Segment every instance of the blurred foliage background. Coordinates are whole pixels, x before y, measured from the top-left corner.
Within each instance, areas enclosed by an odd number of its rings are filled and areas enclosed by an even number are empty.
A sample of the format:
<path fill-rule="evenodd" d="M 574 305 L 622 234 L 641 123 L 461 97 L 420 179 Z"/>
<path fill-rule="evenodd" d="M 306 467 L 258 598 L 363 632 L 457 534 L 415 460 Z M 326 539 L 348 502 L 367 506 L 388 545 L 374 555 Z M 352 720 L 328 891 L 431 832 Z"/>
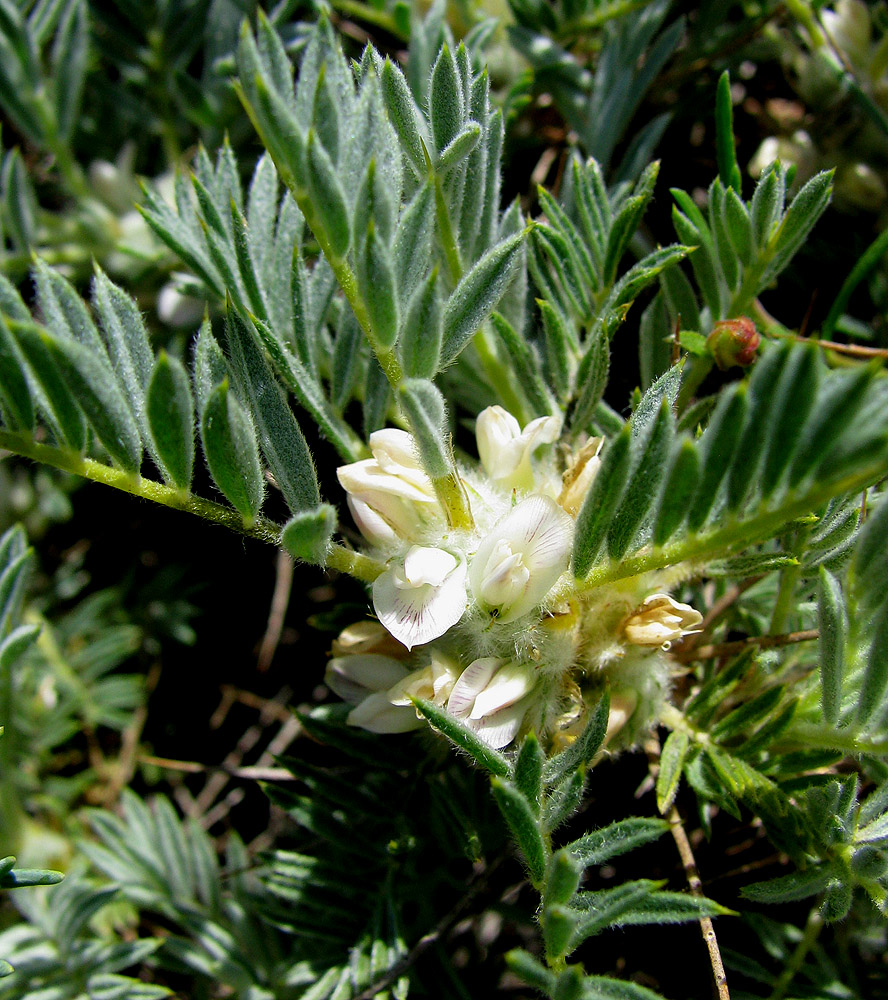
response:
<path fill-rule="evenodd" d="M 368 609 L 363 587 L 202 523 L 5 454 L 0 455 L 0 530 L 21 523 L 34 550 L 14 624 L 40 627 L 4 682 L 0 782 L 0 843 L 23 866 L 65 870 L 62 886 L 4 893 L 0 950 L 19 970 L 0 984 L 0 997 L 305 997 L 363 997 L 386 970 L 402 970 L 382 987 L 391 995 L 441 998 L 532 995 L 502 963 L 503 953 L 532 941 L 534 901 L 508 848 L 484 780 L 429 739 L 429 758 L 404 780 L 404 737 L 380 740 L 337 728 L 322 669 L 334 634 Z M 821 169 L 835 168 L 835 200 L 780 282 L 779 302 L 766 290 L 760 303 L 790 329 L 837 343 L 835 358 L 883 356 L 888 349 L 888 4 L 838 1 L 521 0 L 410 5 L 401 0 L 336 0 L 328 5 L 283 0 L 265 11 L 295 61 L 323 5 L 348 55 L 357 59 L 368 41 L 402 65 L 418 99 L 442 41 L 464 41 L 474 63 L 489 66 L 493 100 L 506 122 L 502 206 L 517 198 L 525 214 L 539 211 L 538 185 L 559 193 L 572 150 L 598 159 L 609 185 L 635 180 L 651 158 L 662 161 L 657 191 L 631 249 L 640 254 L 672 240 L 670 188 L 682 188 L 701 206 L 718 168 L 714 114 L 717 81 L 727 68 L 743 191 L 748 195 L 772 158 L 794 167 L 793 192 Z M 247 181 L 262 150 L 232 86 L 239 26 L 257 15 L 249 0 L 0 0 L 0 270 L 31 303 L 30 258 L 35 252 L 83 291 L 97 263 L 136 298 L 154 345 L 181 357 L 204 313 L 223 309 L 155 234 L 141 213 L 147 188 L 168 198 L 201 147 L 214 152 L 227 140 Z M 679 793 L 707 894 L 745 913 L 717 924 L 735 997 L 888 997 L 887 927 L 864 902 L 816 937 L 805 900 L 773 909 L 740 901 L 741 886 L 783 873 L 786 859 L 747 812 L 698 808 L 692 791 Z M 600 970 L 675 997 L 709 996 L 710 971 L 696 925 L 613 931 L 591 959 Z M 570 822 L 576 834 L 632 814 L 652 792 L 644 755 L 624 755 L 596 768 L 585 810 Z M 667 836 L 597 869 L 603 887 L 640 875 L 684 885 L 681 861 Z M 644 377 L 638 354 L 640 307 L 616 343 L 606 401 L 620 413 Z M 773 595 L 763 583 L 723 635 L 726 642 L 755 632 Z M 375 850 L 354 885 L 342 875 L 367 861 L 351 842 L 357 831 Z M 862 782 L 885 781 L 888 765 L 872 758 L 861 769 Z M 336 464 L 328 441 L 310 440 L 322 471 Z M 851 769 L 826 752 L 821 765 L 842 776 Z M 726 376 L 714 370 L 702 390 L 714 389 Z M 341 803 L 337 812 L 319 810 L 326 795 Z"/>

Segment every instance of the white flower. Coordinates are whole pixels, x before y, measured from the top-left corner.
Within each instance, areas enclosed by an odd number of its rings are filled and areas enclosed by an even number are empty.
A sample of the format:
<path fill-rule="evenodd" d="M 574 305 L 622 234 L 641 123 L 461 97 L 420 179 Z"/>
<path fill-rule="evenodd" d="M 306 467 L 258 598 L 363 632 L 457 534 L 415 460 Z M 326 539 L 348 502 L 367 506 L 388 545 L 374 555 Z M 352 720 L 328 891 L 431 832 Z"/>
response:
<path fill-rule="evenodd" d="M 511 622 L 525 614 L 541 602 L 568 566 L 573 540 L 573 522 L 569 515 L 551 499 L 543 496 L 532 496 L 522 501 L 483 539 L 469 567 L 469 577 L 473 594 L 479 604 L 503 622 Z"/>
<path fill-rule="evenodd" d="M 396 563 L 378 577 L 373 584 L 373 604 L 378 618 L 389 632 L 409 649 L 439 637 L 461 618 L 467 603 L 466 578 L 466 565 L 463 559 L 444 550 L 430 547 L 412 546 L 402 561 Z"/>
<path fill-rule="evenodd" d="M 535 670 L 531 664 L 519 663 L 494 657 L 486 657 L 474 660 L 463 672 L 454 685 L 447 703 L 448 712 L 468 725 L 486 742 L 494 748 L 504 747 L 514 739 L 525 715 L 536 680 Z"/>
<path fill-rule="evenodd" d="M 378 654 L 403 660 L 407 655 L 407 650 L 389 634 L 378 621 L 367 619 L 352 624 L 343 629 L 332 643 L 331 654 L 335 657 L 352 656 L 358 654 Z"/>
<path fill-rule="evenodd" d="M 391 704 L 398 706 L 411 706 L 411 698 L 419 698 L 443 706 L 446 702 L 461 672 L 460 665 L 432 648 L 430 665 L 412 673 L 389 689 L 387 696 Z"/>
<path fill-rule="evenodd" d="M 418 728 L 421 724 L 413 711 L 392 704 L 385 693 L 408 675 L 407 668 L 397 661 L 387 656 L 368 654 L 332 658 L 328 663 L 325 678 L 327 685 L 345 701 L 356 706 L 347 717 L 348 724 L 360 727 L 376 733 L 402 733 Z"/>
<path fill-rule="evenodd" d="M 531 490 L 534 484 L 531 456 L 537 447 L 557 440 L 560 433 L 561 423 L 559 417 L 551 416 L 538 418 L 530 422 L 522 431 L 515 417 L 499 406 L 491 406 L 480 413 L 476 422 L 476 439 L 482 466 L 490 478 L 498 485 L 506 489 L 517 489 Z"/>
<path fill-rule="evenodd" d="M 348 494 L 348 503 L 358 527 L 372 544 L 389 544 L 398 540 L 416 541 L 420 539 L 424 527 L 435 520 L 443 520 L 443 515 L 430 479 L 420 465 L 413 437 L 405 431 L 389 428 L 372 433 L 369 442 L 373 458 L 341 466 L 337 471 L 338 480 Z"/>
<path fill-rule="evenodd" d="M 694 627 L 703 621 L 702 615 L 689 605 L 677 602 L 665 594 L 655 594 L 648 597 L 624 624 L 624 632 L 626 639 L 631 643 L 646 646 L 661 646 L 685 635 L 700 631 Z"/>

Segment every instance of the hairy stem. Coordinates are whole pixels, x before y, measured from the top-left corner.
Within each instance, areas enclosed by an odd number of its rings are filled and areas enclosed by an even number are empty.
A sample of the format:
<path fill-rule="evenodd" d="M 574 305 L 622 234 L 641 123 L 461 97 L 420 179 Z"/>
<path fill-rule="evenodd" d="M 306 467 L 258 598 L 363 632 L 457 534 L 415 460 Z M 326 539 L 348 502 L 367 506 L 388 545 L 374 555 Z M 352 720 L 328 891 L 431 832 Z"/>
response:
<path fill-rule="evenodd" d="M 245 535 L 276 546 L 280 544 L 281 526 L 261 514 L 251 522 L 233 509 L 134 473 L 121 470 L 81 455 L 73 451 L 41 443 L 22 433 L 0 429 L 0 448 L 86 479 L 106 485 L 176 510 L 182 510 Z M 327 553 L 325 567 L 346 573 L 366 582 L 372 582 L 386 568 L 379 561 L 335 543 Z"/>
<path fill-rule="evenodd" d="M 877 460 L 846 475 L 837 481 L 815 484 L 803 495 L 788 501 L 776 509 L 766 510 L 744 520 L 740 519 L 714 526 L 710 530 L 686 536 L 678 541 L 644 549 L 619 561 L 611 560 L 603 562 L 593 568 L 585 579 L 587 586 L 591 588 L 683 562 L 701 561 L 744 549 L 774 536 L 782 526 L 820 506 L 836 496 L 861 490 L 885 474 L 885 461 L 880 455 Z"/>
<path fill-rule="evenodd" d="M 38 442 L 29 436 L 21 433 L 0 429 L 0 448 L 87 479 L 113 487 L 127 493 L 179 510 L 183 510 L 241 533 L 275 545 L 279 544 L 281 527 L 269 519 L 261 516 L 250 522 L 235 510 L 184 491 L 143 477 L 137 473 L 127 472 L 83 456 L 74 451 Z"/>

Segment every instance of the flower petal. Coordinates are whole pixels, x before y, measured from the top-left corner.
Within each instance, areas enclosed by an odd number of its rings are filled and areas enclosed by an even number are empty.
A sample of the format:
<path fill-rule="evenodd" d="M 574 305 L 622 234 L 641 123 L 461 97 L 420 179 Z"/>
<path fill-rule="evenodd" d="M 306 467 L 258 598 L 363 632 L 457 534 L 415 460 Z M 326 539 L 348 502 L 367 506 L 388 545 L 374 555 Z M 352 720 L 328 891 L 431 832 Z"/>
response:
<path fill-rule="evenodd" d="M 495 713 L 480 720 L 470 720 L 468 723 L 482 740 L 495 749 L 500 749 L 512 742 L 519 730 L 531 701 L 529 697 L 506 707 Z"/>
<path fill-rule="evenodd" d="M 439 637 L 460 620 L 467 605 L 466 576 L 466 563 L 451 556 L 455 565 L 438 585 L 422 582 L 415 585 L 406 577 L 403 564 L 395 564 L 378 577 L 373 585 L 373 603 L 378 618 L 389 632 L 409 649 Z"/>
<path fill-rule="evenodd" d="M 325 675 L 325 683 L 342 699 L 352 704 L 357 704 L 370 692 L 385 691 L 407 676 L 408 670 L 403 664 L 393 658 L 376 654 L 361 654 L 332 658 L 327 665 Z"/>
<path fill-rule="evenodd" d="M 520 502 L 482 541 L 470 564 L 469 577 L 473 594 L 480 605 L 495 613 L 501 622 L 514 621 L 540 603 L 568 566 L 573 541 L 574 525 L 569 515 L 549 497 L 534 495 Z"/>
<path fill-rule="evenodd" d="M 533 471 L 531 460 L 534 450 L 540 446 L 557 440 L 561 429 L 561 420 L 554 416 L 540 417 L 530 422 L 522 431 L 515 417 L 499 406 L 491 406 L 480 413 L 476 422 L 476 439 L 481 463 L 488 476 L 503 488 L 531 490 L 534 485 Z"/>
<path fill-rule="evenodd" d="M 447 703 L 447 710 L 457 718 L 467 719 L 471 712 L 476 698 L 483 690 L 497 671 L 506 662 L 503 658 L 491 657 L 485 657 L 474 660 L 462 673 L 454 685 Z"/>
<path fill-rule="evenodd" d="M 536 682 L 536 672 L 531 664 L 510 662 L 502 666 L 484 689 L 477 696 L 470 715 L 471 719 L 475 720 L 490 716 L 522 699 L 532 690 Z"/>
<path fill-rule="evenodd" d="M 367 696 L 347 717 L 348 724 L 379 734 L 390 734 L 407 732 L 421 727 L 424 723 L 418 719 L 412 707 L 408 708 L 395 706 L 390 703 L 385 693 L 380 692 Z"/>

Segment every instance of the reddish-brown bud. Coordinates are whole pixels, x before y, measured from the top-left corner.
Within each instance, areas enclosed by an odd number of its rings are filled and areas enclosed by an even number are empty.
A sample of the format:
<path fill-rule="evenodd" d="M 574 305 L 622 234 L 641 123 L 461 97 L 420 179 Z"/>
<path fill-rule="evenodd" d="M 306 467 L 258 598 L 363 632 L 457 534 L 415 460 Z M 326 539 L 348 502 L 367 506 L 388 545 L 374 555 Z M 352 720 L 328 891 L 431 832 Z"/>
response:
<path fill-rule="evenodd" d="M 725 370 L 734 366 L 747 367 L 753 363 L 761 339 L 753 321 L 745 316 L 734 319 L 722 320 L 716 323 L 706 342 L 718 369 Z"/>

